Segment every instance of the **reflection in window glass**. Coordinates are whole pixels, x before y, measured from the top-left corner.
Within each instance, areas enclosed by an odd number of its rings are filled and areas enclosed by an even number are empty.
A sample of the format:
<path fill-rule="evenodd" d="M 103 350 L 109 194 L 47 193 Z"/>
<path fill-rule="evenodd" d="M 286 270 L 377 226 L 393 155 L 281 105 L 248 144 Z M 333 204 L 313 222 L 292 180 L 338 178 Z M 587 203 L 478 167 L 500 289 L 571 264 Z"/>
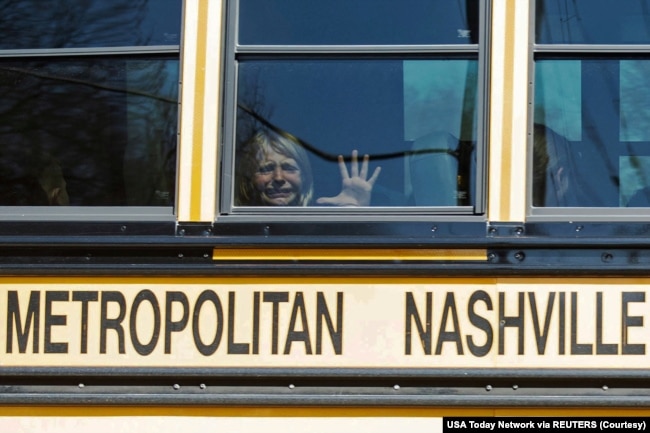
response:
<path fill-rule="evenodd" d="M 620 206 L 635 207 L 645 207 L 650 206 L 650 156 L 621 156 L 620 161 L 621 185 L 620 202 Z"/>
<path fill-rule="evenodd" d="M 180 44 L 180 21 L 182 0 L 13 0 L 0 2 L 0 49 L 35 49 L 134 46 L 175 45 Z"/>
<path fill-rule="evenodd" d="M 270 205 L 419 206 L 471 206 L 474 202 L 474 195 L 470 188 L 474 167 L 477 113 L 477 60 L 409 60 L 385 59 L 381 60 L 314 60 L 240 61 L 239 66 L 238 108 L 236 139 L 237 143 L 234 193 L 236 206 Z M 340 200 L 317 200 L 323 197 L 337 197 L 342 190 L 342 181 L 337 159 L 339 155 L 346 157 L 349 176 L 353 177 L 352 150 L 370 157 L 369 166 L 362 180 L 370 180 L 377 167 L 381 167 L 369 202 L 349 197 L 348 190 Z M 260 137 L 260 130 L 271 131 Z M 360 189 L 368 187 L 361 182 Z"/>
<path fill-rule="evenodd" d="M 178 60 L 152 57 L 132 59 L 112 57 L 103 59 L 95 58 L 6 61 L 0 63 L 0 205 L 147 206 L 170 206 L 173 202 L 175 166 L 178 71 Z"/>
<path fill-rule="evenodd" d="M 370 44 L 374 45 L 425 44 L 476 44 L 478 40 L 478 0 L 411 0 L 405 3 L 392 0 L 331 0 L 326 2 L 297 0 L 239 0 L 239 43 L 250 45 L 359 45 Z"/>
<path fill-rule="evenodd" d="M 534 114 L 536 122 L 546 125 L 569 140 L 576 141 L 581 140 L 582 126 L 582 97 L 581 76 L 580 72 L 581 62 L 577 60 L 543 60 L 535 63 L 535 110 Z"/>
<path fill-rule="evenodd" d="M 646 0 L 536 0 L 536 42 L 542 44 L 650 44 L 650 6 Z"/>
<path fill-rule="evenodd" d="M 620 93 L 621 115 L 620 123 L 621 141 L 650 142 L 650 107 L 649 103 L 650 99 L 650 61 L 646 60 L 628 60 L 620 62 Z"/>
<path fill-rule="evenodd" d="M 543 207 L 583 206 L 591 207 L 650 206 L 645 194 L 636 194 L 650 186 L 650 134 L 648 130 L 650 126 L 650 60 L 638 58 L 634 60 L 606 58 L 565 60 L 540 60 L 536 62 L 535 116 L 533 205 Z M 570 91 L 574 85 L 580 91 Z"/>

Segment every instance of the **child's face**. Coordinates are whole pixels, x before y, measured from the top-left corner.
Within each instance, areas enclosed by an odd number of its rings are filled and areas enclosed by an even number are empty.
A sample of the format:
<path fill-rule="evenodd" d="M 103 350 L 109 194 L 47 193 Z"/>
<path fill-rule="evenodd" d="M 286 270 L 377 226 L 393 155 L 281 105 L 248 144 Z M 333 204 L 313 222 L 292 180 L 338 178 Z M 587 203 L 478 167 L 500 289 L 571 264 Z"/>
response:
<path fill-rule="evenodd" d="M 258 160 L 258 167 L 256 172 L 253 177 L 253 182 L 263 205 L 272 206 L 281 206 L 296 205 L 300 197 L 302 186 L 302 181 L 301 170 L 295 159 L 279 153 L 269 148 L 266 152 L 260 152 Z"/>

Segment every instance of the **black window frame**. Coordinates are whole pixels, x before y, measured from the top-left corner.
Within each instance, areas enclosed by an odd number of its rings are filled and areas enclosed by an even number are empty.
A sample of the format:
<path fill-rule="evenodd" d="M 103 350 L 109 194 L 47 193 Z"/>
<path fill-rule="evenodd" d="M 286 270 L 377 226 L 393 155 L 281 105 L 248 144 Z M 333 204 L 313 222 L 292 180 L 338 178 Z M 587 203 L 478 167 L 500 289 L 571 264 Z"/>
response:
<path fill-rule="evenodd" d="M 490 1 L 479 0 L 479 28 L 478 43 L 465 45 L 258 45 L 238 45 L 238 0 L 226 1 L 225 75 L 224 80 L 224 109 L 220 167 L 221 177 L 216 216 L 217 223 L 283 222 L 288 221 L 309 225 L 315 222 L 377 222 L 439 221 L 470 222 L 485 221 L 487 206 L 487 177 L 486 162 L 487 158 L 488 100 L 488 62 Z M 234 205 L 235 139 L 236 134 L 238 65 L 242 59 L 316 59 L 324 61 L 346 59 L 438 59 L 461 58 L 468 55 L 475 56 L 478 64 L 478 80 L 476 160 L 476 172 L 473 186 L 476 198 L 472 206 L 435 206 L 427 207 L 407 206 L 372 206 L 359 208 L 347 207 L 289 206 L 285 207 L 253 206 L 238 207 Z"/>

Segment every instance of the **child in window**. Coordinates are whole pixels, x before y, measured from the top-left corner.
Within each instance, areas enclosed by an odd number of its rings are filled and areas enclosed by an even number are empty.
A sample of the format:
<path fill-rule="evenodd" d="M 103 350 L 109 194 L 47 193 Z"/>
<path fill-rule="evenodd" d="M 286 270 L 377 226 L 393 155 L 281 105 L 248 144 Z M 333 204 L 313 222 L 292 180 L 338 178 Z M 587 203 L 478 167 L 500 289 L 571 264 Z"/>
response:
<path fill-rule="evenodd" d="M 290 134 L 261 130 L 241 146 L 237 154 L 235 205 L 246 206 L 308 206 L 313 205 L 314 188 L 311 167 L 306 151 L 300 144 L 299 140 Z M 359 169 L 357 152 L 353 150 L 350 171 L 349 173 L 342 156 L 337 157 L 342 180 L 342 190 L 336 197 L 322 197 L 316 200 L 316 204 L 335 206 L 369 206 L 373 187 L 382 168 L 377 167 L 368 179 L 369 156 L 365 155 Z"/>

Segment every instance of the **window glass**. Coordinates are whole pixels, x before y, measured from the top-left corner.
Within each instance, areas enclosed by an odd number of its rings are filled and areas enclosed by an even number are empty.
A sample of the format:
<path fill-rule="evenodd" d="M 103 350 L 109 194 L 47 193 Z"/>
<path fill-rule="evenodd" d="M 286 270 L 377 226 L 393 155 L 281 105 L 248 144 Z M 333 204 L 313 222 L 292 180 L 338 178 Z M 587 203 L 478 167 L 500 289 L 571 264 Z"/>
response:
<path fill-rule="evenodd" d="M 180 44 L 180 23 L 182 0 L 13 0 L 0 2 L 0 49 L 38 49 L 131 46 L 176 45 Z"/>
<path fill-rule="evenodd" d="M 638 206 L 650 206 L 650 125 L 650 113 L 648 106 L 650 95 L 650 57 L 620 58 L 591 56 L 587 58 L 540 59 L 535 62 L 535 110 L 533 204 L 539 206 L 631 207 Z"/>
<path fill-rule="evenodd" d="M 540 44 L 650 44 L 650 5 L 647 0 L 536 0 L 536 42 Z"/>
<path fill-rule="evenodd" d="M 281 204 L 316 206 L 320 205 L 391 206 L 469 206 L 474 204 L 473 180 L 476 154 L 478 63 L 476 59 L 385 59 L 363 59 L 241 60 L 238 65 L 237 114 L 234 196 L 235 206 L 258 206 Z M 345 166 L 353 183 L 355 165 L 352 160 L 352 150 L 358 150 L 360 162 L 363 155 L 370 155 L 367 173 L 361 173 L 362 181 L 371 179 L 377 167 L 381 167 L 369 201 L 345 197 L 342 202 L 318 201 L 320 197 L 335 197 L 342 191 L 342 179 L 338 155 L 347 159 Z M 363 172 L 363 164 L 359 162 L 359 171 Z M 368 185 L 356 185 L 362 189 Z"/>
<path fill-rule="evenodd" d="M 326 2 L 298 0 L 240 0 L 239 5 L 239 43 L 249 45 L 387 45 L 414 44 L 476 44 L 478 40 L 478 0 L 410 0 L 403 2 L 392 0 L 331 0 Z"/>
<path fill-rule="evenodd" d="M 5 60 L 0 63 L 0 205 L 147 206 L 169 206 L 173 204 L 178 88 L 178 59 L 173 57 L 116 57 L 104 58 L 93 57 Z"/>

